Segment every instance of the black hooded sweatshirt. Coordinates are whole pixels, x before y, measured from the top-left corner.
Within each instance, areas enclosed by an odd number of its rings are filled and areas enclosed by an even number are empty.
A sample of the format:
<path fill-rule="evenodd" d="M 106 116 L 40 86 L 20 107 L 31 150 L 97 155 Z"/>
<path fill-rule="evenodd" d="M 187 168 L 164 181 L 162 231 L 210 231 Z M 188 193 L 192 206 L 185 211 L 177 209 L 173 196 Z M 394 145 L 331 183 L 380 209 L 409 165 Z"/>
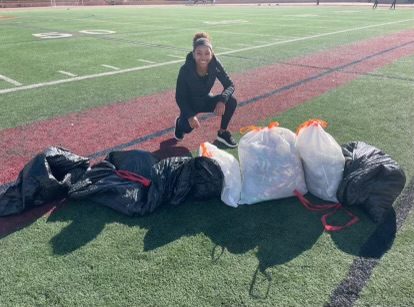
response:
<path fill-rule="evenodd" d="M 234 92 L 234 85 L 232 81 L 217 58 L 214 55 L 208 66 L 208 74 L 201 78 L 197 73 L 196 68 L 196 64 L 191 51 L 186 58 L 185 64 L 181 67 L 178 75 L 175 95 L 176 101 L 184 118 L 188 119 L 196 115 L 209 94 L 215 82 L 216 78 L 220 81 L 223 86 L 223 90 L 221 94 L 222 99 L 220 100 L 225 104 Z"/>

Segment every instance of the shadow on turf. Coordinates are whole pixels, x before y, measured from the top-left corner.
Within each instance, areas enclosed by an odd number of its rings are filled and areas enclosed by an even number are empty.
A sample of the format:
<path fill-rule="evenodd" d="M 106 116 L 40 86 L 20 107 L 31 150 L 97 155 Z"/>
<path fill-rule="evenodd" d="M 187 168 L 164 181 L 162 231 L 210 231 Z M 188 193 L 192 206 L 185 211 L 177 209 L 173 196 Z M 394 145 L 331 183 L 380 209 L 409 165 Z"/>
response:
<path fill-rule="evenodd" d="M 159 160 L 164 159 L 169 157 L 182 156 L 189 156 L 191 157 L 192 155 L 188 148 L 182 146 L 178 146 L 179 142 L 173 138 L 171 138 L 160 142 L 160 146 L 158 150 L 152 152 L 152 154 L 156 156 Z"/>
<path fill-rule="evenodd" d="M 283 199 L 250 206 L 241 206 L 236 209 L 223 205 L 219 200 L 204 202 L 190 200 L 183 204 L 175 207 L 166 206 L 145 217 L 126 217 L 104 207 L 84 202 L 74 202 L 55 212 L 48 218 L 48 222 L 67 221 L 72 222 L 50 241 L 54 251 L 57 255 L 64 255 L 73 252 L 95 239 L 107 224 L 117 222 L 133 227 L 139 227 L 147 230 L 144 240 L 144 251 L 156 249 L 183 237 L 203 234 L 211 239 L 213 246 L 209 256 L 213 264 L 219 262 L 225 253 L 241 254 L 254 250 L 259 264 L 253 275 L 249 291 L 251 296 L 258 298 L 266 298 L 272 282 L 272 276 L 266 269 L 288 262 L 312 247 L 324 231 L 320 220 L 321 214 L 308 211 L 294 198 Z M 395 236 L 395 212 L 390 214 L 386 222 L 377 228 L 360 209 L 352 211 L 362 219 L 359 223 L 341 232 L 330 234 L 332 239 L 340 250 L 353 255 L 367 257 L 381 257 L 391 246 Z M 330 223 L 344 223 L 344 218 L 339 215 Z M 316 198 L 311 199 L 314 203 Z"/>
<path fill-rule="evenodd" d="M 55 203 L 51 203 L 38 207 L 32 208 L 23 212 L 20 214 L 12 215 L 10 216 L 0 217 L 0 239 L 23 228 L 27 227 L 43 216 L 50 214 L 55 208 L 58 204 L 58 202 L 53 202 Z"/>

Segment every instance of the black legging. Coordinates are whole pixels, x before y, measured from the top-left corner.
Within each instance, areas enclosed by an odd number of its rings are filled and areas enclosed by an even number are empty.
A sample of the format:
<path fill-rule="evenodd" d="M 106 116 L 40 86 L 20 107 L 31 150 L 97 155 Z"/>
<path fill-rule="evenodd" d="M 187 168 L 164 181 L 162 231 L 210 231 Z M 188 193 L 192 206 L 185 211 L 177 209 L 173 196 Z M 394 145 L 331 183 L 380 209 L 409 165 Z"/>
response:
<path fill-rule="evenodd" d="M 225 111 L 222 117 L 221 122 L 220 129 L 226 130 L 233 115 L 237 106 L 237 101 L 232 95 L 225 105 Z M 204 101 L 202 105 L 198 105 L 194 111 L 198 113 L 209 113 L 213 112 L 217 104 L 221 99 L 221 95 L 217 95 L 215 96 L 208 96 L 206 100 Z M 186 118 L 183 118 L 182 114 L 180 114 L 178 125 L 178 129 L 186 133 L 190 133 L 193 129 Z"/>

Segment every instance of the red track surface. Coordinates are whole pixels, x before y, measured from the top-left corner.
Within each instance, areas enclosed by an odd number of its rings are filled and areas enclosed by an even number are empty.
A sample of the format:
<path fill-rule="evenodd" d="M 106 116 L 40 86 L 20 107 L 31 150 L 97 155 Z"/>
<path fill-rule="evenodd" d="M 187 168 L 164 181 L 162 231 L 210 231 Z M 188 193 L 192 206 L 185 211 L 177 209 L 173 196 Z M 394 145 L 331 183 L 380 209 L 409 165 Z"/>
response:
<path fill-rule="evenodd" d="M 402 57 L 414 55 L 414 30 L 397 33 L 393 35 L 360 42 L 292 60 L 287 63 L 277 64 L 252 70 L 239 75 L 231 75 L 236 85 L 236 95 L 240 103 L 291 85 L 290 89 L 281 90 L 267 98 L 259 98 L 252 103 L 237 109 L 230 128 L 235 131 L 242 127 L 268 118 L 329 91 L 358 77 L 358 73 L 345 73 L 348 71 L 364 73 L 373 71 Z M 171 128 L 178 111 L 174 98 L 174 90 L 162 93 L 138 98 L 136 100 L 93 109 L 80 113 L 76 113 L 15 128 L 0 131 L 0 163 L 1 167 L 0 184 L 15 180 L 22 167 L 37 153 L 52 145 L 62 146 L 80 155 L 87 155 L 123 144 L 163 129 Z M 179 147 L 193 151 L 202 141 L 213 141 L 220 121 L 215 116 L 203 122 L 201 128 L 186 137 Z M 160 151 L 160 145 L 167 144 L 172 135 L 172 133 L 140 143 L 127 149 L 137 148 L 152 151 Z M 340 67 L 345 64 L 344 70 L 330 69 Z M 327 73 L 317 78 L 323 72 Z"/>

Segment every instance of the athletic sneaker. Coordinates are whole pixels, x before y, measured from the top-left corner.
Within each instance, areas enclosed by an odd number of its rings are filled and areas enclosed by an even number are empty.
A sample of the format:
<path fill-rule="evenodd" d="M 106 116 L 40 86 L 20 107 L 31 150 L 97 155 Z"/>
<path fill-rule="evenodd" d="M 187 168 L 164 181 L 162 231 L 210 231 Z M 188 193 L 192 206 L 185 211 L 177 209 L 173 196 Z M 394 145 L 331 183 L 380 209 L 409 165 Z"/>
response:
<path fill-rule="evenodd" d="M 184 137 L 184 133 L 183 132 L 179 130 L 178 125 L 179 118 L 178 116 L 175 120 L 174 137 L 177 141 L 179 141 L 183 140 Z"/>
<path fill-rule="evenodd" d="M 237 142 L 235 141 L 230 132 L 226 130 L 226 131 L 221 132 L 219 131 L 217 135 L 217 141 L 221 142 L 222 143 L 231 148 L 234 148 L 238 146 Z"/>

